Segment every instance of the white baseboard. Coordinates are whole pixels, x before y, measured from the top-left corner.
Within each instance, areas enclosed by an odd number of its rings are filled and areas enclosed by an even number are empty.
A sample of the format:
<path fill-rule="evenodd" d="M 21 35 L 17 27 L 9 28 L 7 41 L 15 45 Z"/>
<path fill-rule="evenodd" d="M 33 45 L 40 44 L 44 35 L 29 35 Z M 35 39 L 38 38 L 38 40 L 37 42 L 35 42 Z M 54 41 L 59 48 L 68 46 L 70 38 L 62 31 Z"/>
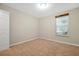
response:
<path fill-rule="evenodd" d="M 78 46 L 79 48 L 79 45 L 77 44 L 75 44 L 67 42 L 60 41 L 51 39 L 51 38 L 42 37 L 39 39 L 43 39 L 56 42 L 65 44 L 74 46 Z"/>
<path fill-rule="evenodd" d="M 75 44 L 67 42 L 60 41 L 51 39 L 52 38 L 42 37 L 34 37 L 36 38 L 31 38 L 31 39 L 19 42 L 12 44 L 9 46 L 14 46 L 20 44 L 27 42 L 41 38 L 39 39 L 43 39 L 56 42 L 65 44 L 69 45 L 78 46 L 79 48 L 79 45 L 77 44 Z"/>
<path fill-rule="evenodd" d="M 36 37 L 23 41 L 11 44 L 10 47 L 13 46 L 20 44 L 27 42 L 38 39 L 40 37 Z"/>

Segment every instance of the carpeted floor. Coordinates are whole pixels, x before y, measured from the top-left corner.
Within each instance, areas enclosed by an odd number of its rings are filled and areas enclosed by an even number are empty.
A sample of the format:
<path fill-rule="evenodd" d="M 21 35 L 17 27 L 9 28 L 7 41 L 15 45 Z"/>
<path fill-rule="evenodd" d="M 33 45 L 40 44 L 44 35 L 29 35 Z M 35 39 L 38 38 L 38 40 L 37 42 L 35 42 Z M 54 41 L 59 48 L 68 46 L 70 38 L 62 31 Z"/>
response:
<path fill-rule="evenodd" d="M 64 44 L 55 42 L 54 41 L 50 41 L 42 39 L 39 39 L 35 40 L 21 44 L 11 47 L 8 49 L 4 51 L 1 51 L 0 54 L 2 56 L 79 56 L 79 47 L 75 46 L 69 45 Z"/>

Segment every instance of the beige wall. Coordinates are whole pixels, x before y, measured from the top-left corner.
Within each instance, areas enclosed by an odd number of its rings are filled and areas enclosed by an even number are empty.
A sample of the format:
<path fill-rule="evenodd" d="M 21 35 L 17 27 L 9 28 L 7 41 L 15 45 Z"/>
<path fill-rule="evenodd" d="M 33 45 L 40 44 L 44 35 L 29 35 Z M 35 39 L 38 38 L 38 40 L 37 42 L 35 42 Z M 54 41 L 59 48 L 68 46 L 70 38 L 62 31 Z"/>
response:
<path fill-rule="evenodd" d="M 40 20 L 40 37 L 43 38 L 49 38 L 49 39 L 58 41 L 71 43 L 74 44 L 79 44 L 79 8 L 74 9 L 69 11 L 65 11 L 68 12 L 69 12 L 70 16 L 70 23 L 69 28 L 70 26 L 69 30 L 70 29 L 69 33 L 70 33 L 69 37 L 64 37 L 56 36 L 55 31 L 55 16 L 51 16 L 42 18 Z M 59 14 L 64 13 L 64 12 L 60 12 L 62 13 L 57 13 Z"/>
<path fill-rule="evenodd" d="M 13 44 L 17 42 L 28 40 L 30 39 L 38 36 L 38 27 L 39 23 L 37 19 L 32 16 L 27 14 L 15 9 L 13 9 L 3 5 L 0 5 L 0 9 L 6 10 L 6 11 L 10 12 L 10 44 Z"/>

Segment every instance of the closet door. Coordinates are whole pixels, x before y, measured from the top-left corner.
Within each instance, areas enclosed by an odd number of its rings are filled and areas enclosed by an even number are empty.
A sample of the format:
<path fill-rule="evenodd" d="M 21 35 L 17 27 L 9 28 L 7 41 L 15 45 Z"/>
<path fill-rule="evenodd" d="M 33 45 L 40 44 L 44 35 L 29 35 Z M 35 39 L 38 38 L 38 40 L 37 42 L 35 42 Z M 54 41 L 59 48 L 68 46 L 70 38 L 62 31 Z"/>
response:
<path fill-rule="evenodd" d="M 3 50 L 7 49 L 8 47 L 9 49 L 9 13 L 6 11 L 0 9 L 0 51 Z"/>

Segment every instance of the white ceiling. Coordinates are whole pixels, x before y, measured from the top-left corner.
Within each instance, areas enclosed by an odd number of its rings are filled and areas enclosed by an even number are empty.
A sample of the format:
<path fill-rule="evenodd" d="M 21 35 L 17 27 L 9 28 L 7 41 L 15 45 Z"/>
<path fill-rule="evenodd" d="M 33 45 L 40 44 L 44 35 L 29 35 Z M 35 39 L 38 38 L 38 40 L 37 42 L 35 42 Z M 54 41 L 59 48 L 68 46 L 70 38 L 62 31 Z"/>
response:
<path fill-rule="evenodd" d="M 79 4 L 77 3 L 49 3 L 49 4 L 48 8 L 47 8 L 43 10 L 42 10 L 37 7 L 37 3 L 5 3 L 3 4 L 13 8 L 17 9 L 24 12 L 29 13 L 29 14 L 39 18 L 52 15 L 58 12 L 59 12 L 63 11 L 68 10 L 79 7 Z"/>

